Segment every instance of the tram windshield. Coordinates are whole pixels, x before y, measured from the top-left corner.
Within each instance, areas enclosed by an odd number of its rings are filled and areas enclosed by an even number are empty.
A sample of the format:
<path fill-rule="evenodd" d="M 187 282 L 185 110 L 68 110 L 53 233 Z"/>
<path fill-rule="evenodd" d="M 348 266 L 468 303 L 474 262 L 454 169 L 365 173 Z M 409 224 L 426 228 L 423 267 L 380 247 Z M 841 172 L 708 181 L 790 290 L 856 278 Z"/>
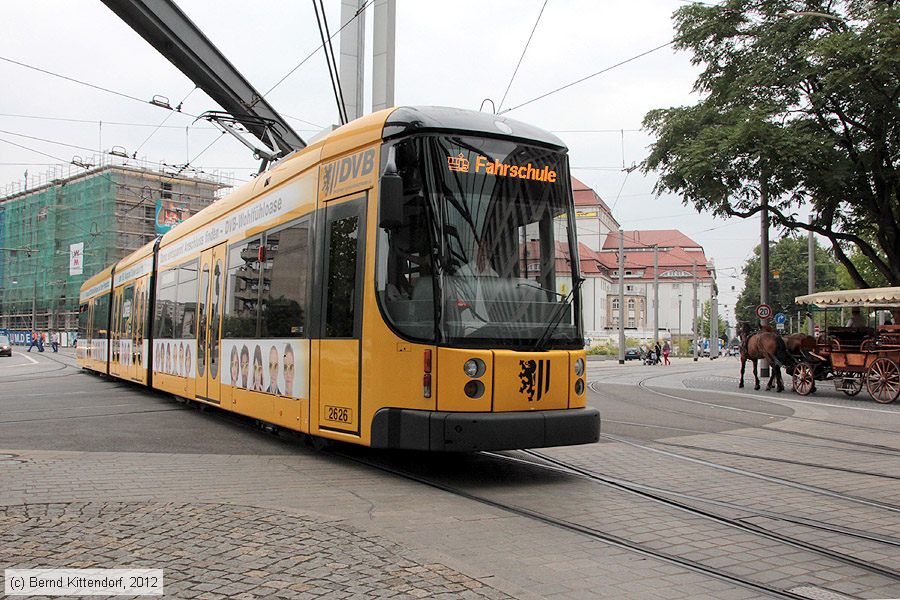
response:
<path fill-rule="evenodd" d="M 383 194 L 380 211 L 376 286 L 383 312 L 394 328 L 408 339 L 458 346 L 479 347 L 497 346 L 524 349 L 543 347 L 579 348 L 583 345 L 574 282 L 578 280 L 577 261 L 573 266 L 574 238 L 566 157 L 562 152 L 512 141 L 458 136 L 420 136 L 385 145 L 382 166 L 398 185 Z"/>

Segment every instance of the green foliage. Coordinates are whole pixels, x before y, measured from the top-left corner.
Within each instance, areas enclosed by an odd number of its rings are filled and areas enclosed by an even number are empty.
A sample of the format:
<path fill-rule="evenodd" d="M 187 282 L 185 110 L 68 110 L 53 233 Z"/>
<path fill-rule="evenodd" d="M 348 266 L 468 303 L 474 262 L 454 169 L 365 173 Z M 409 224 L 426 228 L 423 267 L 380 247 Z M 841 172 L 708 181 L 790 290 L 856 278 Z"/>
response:
<path fill-rule="evenodd" d="M 783 312 L 794 315 L 798 310 L 805 311 L 806 306 L 799 306 L 794 303 L 794 297 L 808 294 L 808 265 L 807 261 L 808 241 L 803 235 L 798 237 L 785 237 L 770 246 L 769 262 L 770 270 L 768 281 L 770 304 L 775 312 Z M 756 322 L 755 310 L 760 301 L 760 265 L 759 246 L 752 257 L 746 262 L 743 268 L 745 279 L 744 288 L 739 297 L 736 309 L 736 316 L 739 321 Z M 815 252 L 816 290 L 848 289 L 839 286 L 838 275 L 839 266 L 831 254 L 817 243 Z M 774 278 L 775 271 L 779 271 L 779 279 Z"/>
<path fill-rule="evenodd" d="M 611 345 L 603 343 L 599 345 L 593 346 L 585 353 L 588 355 L 593 355 L 610 356 L 618 353 L 618 349 Z"/>
<path fill-rule="evenodd" d="M 618 343 L 611 340 L 607 340 L 593 346 L 586 351 L 586 355 L 618 356 L 619 350 Z M 627 337 L 626 338 L 625 348 L 638 347 L 641 345 L 640 339 Z"/>
<path fill-rule="evenodd" d="M 700 333 L 700 337 L 709 339 L 711 336 L 711 314 L 712 310 L 710 300 L 703 303 L 701 316 L 699 321 Z M 727 342 L 725 322 L 720 313 L 717 315 L 718 327 L 718 336 Z"/>
<path fill-rule="evenodd" d="M 692 355 L 692 350 L 690 340 L 686 339 L 678 339 L 674 346 L 675 354 L 678 356 L 685 356 Z"/>
<path fill-rule="evenodd" d="M 728 0 L 719 4 L 692 3 L 676 10 L 677 48 L 693 53 L 692 62 L 704 69 L 694 85 L 702 99 L 695 106 L 653 110 L 645 116 L 644 125 L 658 136 L 643 166 L 644 171 L 659 170 L 657 193 L 670 192 L 682 195 L 685 203 L 720 216 L 750 216 L 759 211 L 765 195 L 774 222 L 790 230 L 811 229 L 831 240 L 836 256 L 858 288 L 877 284 L 876 274 L 893 285 L 900 285 L 900 106 L 897 99 L 900 92 L 900 4 L 893 1 L 859 0 Z M 803 205 L 815 216 L 811 226 L 794 212 Z"/>
<path fill-rule="evenodd" d="M 873 264 L 863 255 L 857 250 L 848 253 L 848 258 L 863 277 L 872 287 L 887 287 L 891 285 L 885 276 L 875 268 Z M 838 271 L 838 289 L 853 289 L 857 287 L 856 283 L 847 268 L 842 265 Z"/>

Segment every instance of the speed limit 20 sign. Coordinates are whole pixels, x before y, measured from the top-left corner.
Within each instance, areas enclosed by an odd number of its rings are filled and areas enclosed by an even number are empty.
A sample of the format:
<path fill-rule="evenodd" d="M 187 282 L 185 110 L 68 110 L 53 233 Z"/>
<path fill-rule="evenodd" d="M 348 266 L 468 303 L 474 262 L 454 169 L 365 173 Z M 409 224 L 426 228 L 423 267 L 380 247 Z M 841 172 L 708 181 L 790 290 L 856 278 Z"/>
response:
<path fill-rule="evenodd" d="M 767 304 L 760 304 L 756 309 L 756 315 L 761 319 L 767 319 L 771 316 L 772 312 L 771 307 Z"/>

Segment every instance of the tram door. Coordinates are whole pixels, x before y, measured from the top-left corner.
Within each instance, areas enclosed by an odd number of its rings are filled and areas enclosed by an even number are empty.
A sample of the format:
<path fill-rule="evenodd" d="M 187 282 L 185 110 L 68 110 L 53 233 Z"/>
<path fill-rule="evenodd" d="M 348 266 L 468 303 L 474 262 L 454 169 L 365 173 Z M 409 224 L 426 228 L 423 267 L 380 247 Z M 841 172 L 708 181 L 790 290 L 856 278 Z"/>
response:
<path fill-rule="evenodd" d="M 111 291 L 111 301 L 112 325 L 109 334 L 109 374 L 119 376 L 122 370 L 120 360 L 119 346 L 121 323 L 121 312 L 120 308 L 122 293 L 122 288 L 114 289 Z"/>
<path fill-rule="evenodd" d="M 320 333 L 317 370 L 318 388 L 317 406 L 310 408 L 317 411 L 319 428 L 359 435 L 361 402 L 360 373 L 363 286 L 362 282 L 364 271 L 366 198 L 364 194 L 353 199 L 336 204 L 328 203 L 325 212 L 325 226 L 321 232 L 322 270 L 319 281 L 323 282 L 320 304 L 322 308 L 323 328 Z"/>
<path fill-rule="evenodd" d="M 117 342 L 120 376 L 133 379 L 134 349 L 132 336 L 134 317 L 134 284 L 129 284 L 123 288 L 118 298 L 118 304 L 119 318 L 117 330 Z"/>
<path fill-rule="evenodd" d="M 221 329 L 224 293 L 226 244 L 221 244 L 211 249 L 202 252 L 200 260 L 200 279 L 198 303 L 197 367 L 196 374 L 196 397 L 219 404 L 221 397 L 221 359 L 220 355 Z"/>
<path fill-rule="evenodd" d="M 146 310 L 146 298 L 145 293 L 147 278 L 137 279 L 134 287 L 130 321 L 129 325 L 131 337 L 131 380 L 145 382 L 143 362 L 143 335 Z"/>

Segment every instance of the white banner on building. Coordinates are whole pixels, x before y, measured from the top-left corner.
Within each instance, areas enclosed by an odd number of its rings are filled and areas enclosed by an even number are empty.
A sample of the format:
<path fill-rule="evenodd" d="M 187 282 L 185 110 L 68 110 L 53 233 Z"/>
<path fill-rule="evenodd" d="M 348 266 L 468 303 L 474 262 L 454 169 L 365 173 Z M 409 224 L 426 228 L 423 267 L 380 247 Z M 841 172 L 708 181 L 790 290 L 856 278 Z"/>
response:
<path fill-rule="evenodd" d="M 83 260 L 84 256 L 83 251 L 84 243 L 70 244 L 70 259 L 69 272 L 70 276 L 75 275 L 83 275 Z"/>

